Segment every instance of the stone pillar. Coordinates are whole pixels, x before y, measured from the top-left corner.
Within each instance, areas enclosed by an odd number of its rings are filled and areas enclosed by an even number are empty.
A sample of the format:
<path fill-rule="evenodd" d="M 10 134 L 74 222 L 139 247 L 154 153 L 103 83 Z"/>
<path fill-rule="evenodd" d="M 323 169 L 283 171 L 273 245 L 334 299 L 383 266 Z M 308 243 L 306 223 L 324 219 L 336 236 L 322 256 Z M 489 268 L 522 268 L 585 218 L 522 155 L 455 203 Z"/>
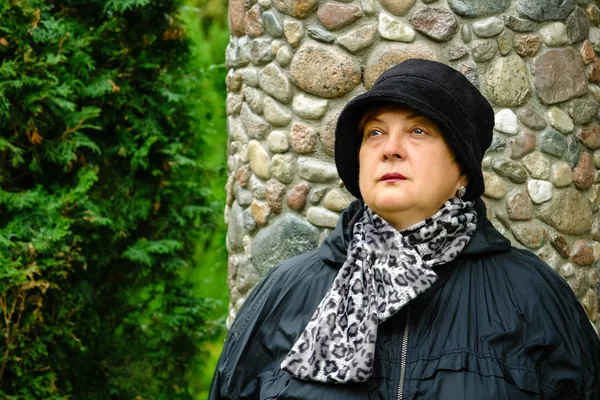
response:
<path fill-rule="evenodd" d="M 598 262 L 600 255 L 600 135 L 599 114 L 600 88 L 600 62 L 595 52 L 600 50 L 600 10 L 591 0 L 349 0 L 337 1 L 296 0 L 229 0 L 231 40 L 226 53 L 228 97 L 227 101 L 229 146 L 226 218 L 229 225 L 227 240 L 229 254 L 230 322 L 252 288 L 266 272 L 279 261 L 317 246 L 336 224 L 340 212 L 353 200 L 338 178 L 333 159 L 335 119 L 346 102 L 370 87 L 383 70 L 407 58 L 426 58 L 445 62 L 461 71 L 493 104 L 496 114 L 495 138 L 483 161 L 489 218 L 515 245 L 535 252 L 567 280 L 595 325 L 600 328 Z"/>

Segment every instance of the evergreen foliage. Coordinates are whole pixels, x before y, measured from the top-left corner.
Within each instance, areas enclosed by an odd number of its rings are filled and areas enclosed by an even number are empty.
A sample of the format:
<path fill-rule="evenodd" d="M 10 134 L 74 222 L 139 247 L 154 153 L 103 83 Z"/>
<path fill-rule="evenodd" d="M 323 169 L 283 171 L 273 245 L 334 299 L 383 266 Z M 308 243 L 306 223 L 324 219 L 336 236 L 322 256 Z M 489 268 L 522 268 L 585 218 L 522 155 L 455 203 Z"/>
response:
<path fill-rule="evenodd" d="M 206 202 L 199 161 L 201 148 L 187 98 L 203 96 L 198 77 L 185 71 L 189 61 L 189 43 L 177 14 L 178 0 L 3 0 L 0 6 L 0 224 L 0 398 L 17 399 L 188 399 L 189 366 L 200 364 L 202 344 L 219 334 L 218 326 L 206 320 L 211 304 L 198 298 L 185 277 L 202 225 L 214 218 L 215 206 Z"/>

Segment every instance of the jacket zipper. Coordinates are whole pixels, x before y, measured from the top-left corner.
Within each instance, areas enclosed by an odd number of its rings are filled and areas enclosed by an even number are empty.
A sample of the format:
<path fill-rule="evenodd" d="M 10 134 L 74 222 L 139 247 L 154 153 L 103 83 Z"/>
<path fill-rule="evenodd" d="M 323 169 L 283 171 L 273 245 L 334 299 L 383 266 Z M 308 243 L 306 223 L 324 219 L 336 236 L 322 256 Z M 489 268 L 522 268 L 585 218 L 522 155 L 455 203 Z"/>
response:
<path fill-rule="evenodd" d="M 407 351 L 409 330 L 410 314 L 410 306 L 407 310 L 407 314 L 406 323 L 404 330 L 402 342 L 401 367 L 400 373 L 400 377 L 398 391 L 398 400 L 403 400 L 403 384 L 406 372 Z"/>

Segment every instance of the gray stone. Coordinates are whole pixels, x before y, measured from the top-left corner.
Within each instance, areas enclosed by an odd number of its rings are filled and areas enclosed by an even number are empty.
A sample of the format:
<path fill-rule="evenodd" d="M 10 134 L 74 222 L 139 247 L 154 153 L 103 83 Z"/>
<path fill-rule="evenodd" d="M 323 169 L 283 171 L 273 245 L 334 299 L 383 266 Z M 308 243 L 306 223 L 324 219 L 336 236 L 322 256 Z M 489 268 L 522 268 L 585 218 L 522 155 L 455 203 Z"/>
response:
<path fill-rule="evenodd" d="M 256 222 L 253 217 L 250 209 L 246 209 L 243 213 L 243 225 L 246 230 L 250 232 L 252 232 L 256 230 L 257 226 Z"/>
<path fill-rule="evenodd" d="M 547 113 L 547 119 L 551 126 L 560 132 L 566 134 L 572 132 L 574 128 L 573 122 L 569 116 L 563 111 L 557 107 L 554 106 L 549 109 Z"/>
<path fill-rule="evenodd" d="M 290 47 L 286 45 L 282 45 L 279 49 L 276 54 L 276 60 L 280 66 L 284 67 L 288 65 L 289 64 L 291 60 L 293 55 L 292 51 Z"/>
<path fill-rule="evenodd" d="M 533 216 L 533 205 L 529 196 L 525 189 L 521 187 L 517 187 L 509 192 L 505 201 L 508 218 L 512 220 L 522 221 L 531 219 Z"/>
<path fill-rule="evenodd" d="M 595 150 L 593 154 L 593 160 L 594 164 L 597 169 L 600 169 L 600 150 Z"/>
<path fill-rule="evenodd" d="M 600 24 L 600 10 L 596 4 L 589 4 L 586 8 L 586 12 L 591 22 L 596 25 Z"/>
<path fill-rule="evenodd" d="M 311 204 L 315 205 L 319 204 L 328 190 L 328 188 L 326 187 L 319 187 L 321 188 L 316 188 L 310 192 L 308 199 L 309 200 Z"/>
<path fill-rule="evenodd" d="M 250 163 L 250 167 L 253 173 L 260 178 L 265 179 L 269 179 L 271 176 L 270 164 L 270 159 L 267 151 L 263 148 L 259 142 L 255 140 L 251 140 L 248 145 L 248 159 Z"/>
<path fill-rule="evenodd" d="M 335 228 L 336 225 L 339 218 L 338 214 L 327 209 L 322 207 L 309 207 L 306 214 L 308 221 L 317 226 L 322 227 L 331 228 Z"/>
<path fill-rule="evenodd" d="M 407 59 L 416 58 L 427 59 L 437 61 L 441 61 L 438 52 L 437 48 L 424 41 L 418 41 L 410 44 L 404 43 L 381 43 L 377 45 L 372 49 L 365 66 L 363 79 L 364 85 L 367 89 L 371 87 L 380 74 L 389 68 Z"/>
<path fill-rule="evenodd" d="M 364 13 L 368 15 L 374 15 L 377 11 L 377 0 L 360 0 L 361 7 Z"/>
<path fill-rule="evenodd" d="M 264 9 L 268 9 L 270 8 L 272 4 L 271 5 L 271 0 L 257 0 L 257 3 Z"/>
<path fill-rule="evenodd" d="M 589 123 L 593 120 L 598 110 L 599 103 L 591 99 L 576 99 L 569 102 L 568 109 L 569 113 L 573 119 L 573 122 L 578 125 L 581 125 Z"/>
<path fill-rule="evenodd" d="M 583 127 L 577 131 L 577 138 L 587 147 L 593 150 L 600 149 L 600 127 L 595 121 L 593 123 Z"/>
<path fill-rule="evenodd" d="M 534 80 L 538 96 L 544 104 L 553 104 L 565 101 L 575 97 L 581 96 L 587 92 L 587 81 L 584 67 L 582 62 L 574 62 L 574 60 L 580 59 L 576 51 L 570 47 L 563 49 L 553 49 L 545 52 L 534 59 L 533 66 L 533 70 Z"/>
<path fill-rule="evenodd" d="M 318 135 L 316 131 L 311 127 L 305 124 L 298 122 L 294 122 L 290 130 L 291 144 L 294 151 L 300 154 L 310 153 L 315 152 L 318 141 Z"/>
<path fill-rule="evenodd" d="M 410 19 L 410 21 L 416 30 L 430 38 L 439 41 L 448 41 L 454 37 L 458 31 L 459 27 L 458 22 L 454 14 L 445 8 L 433 7 L 421 7 L 414 12 Z"/>
<path fill-rule="evenodd" d="M 510 0 L 448 0 L 448 3 L 451 9 L 457 14 L 466 17 L 474 18 L 488 16 L 504 12 L 510 4 Z"/>
<path fill-rule="evenodd" d="M 292 112 L 280 103 L 270 97 L 266 96 L 264 99 L 263 115 L 268 122 L 274 126 L 286 126 L 291 122 L 292 118 Z"/>
<path fill-rule="evenodd" d="M 551 170 L 550 179 L 554 186 L 559 188 L 568 186 L 573 183 L 573 172 L 569 164 L 561 160 L 556 162 L 552 165 Z"/>
<path fill-rule="evenodd" d="M 591 27 L 590 30 L 589 35 L 589 39 L 590 43 L 595 51 L 600 51 L 600 29 L 596 27 Z"/>
<path fill-rule="evenodd" d="M 258 87 L 258 75 L 259 71 L 257 67 L 252 66 L 248 66 L 240 70 L 240 72 L 243 82 L 247 85 L 253 87 Z"/>
<path fill-rule="evenodd" d="M 595 241 L 600 241 L 600 214 L 596 213 L 595 213 L 593 218 L 591 231 L 592 237 Z"/>
<path fill-rule="evenodd" d="M 540 116 L 527 106 L 518 110 L 516 114 L 519 120 L 527 127 L 531 129 L 538 130 L 544 129 L 547 124 L 544 118 Z"/>
<path fill-rule="evenodd" d="M 233 69 L 230 69 L 227 74 L 226 79 L 226 86 L 229 92 L 239 92 L 241 88 L 243 80 L 240 72 Z"/>
<path fill-rule="evenodd" d="M 240 206 L 247 206 L 251 204 L 254 197 L 251 191 L 247 190 L 243 188 L 236 182 L 233 186 L 233 192 L 235 197 L 237 201 Z"/>
<path fill-rule="evenodd" d="M 539 32 L 542 39 L 545 44 L 550 47 L 555 47 L 560 46 L 568 42 L 566 27 L 565 25 L 559 22 L 552 22 L 542 27 Z"/>
<path fill-rule="evenodd" d="M 501 150 L 505 148 L 506 144 L 506 140 L 502 137 L 499 135 L 494 135 L 491 143 L 488 150 L 490 152 Z"/>
<path fill-rule="evenodd" d="M 526 17 L 535 21 L 565 20 L 575 7 L 573 0 L 515 0 L 516 10 L 521 17 Z"/>
<path fill-rule="evenodd" d="M 240 119 L 236 117 L 228 117 L 228 130 L 232 139 L 239 142 L 246 143 L 248 142 L 248 137 L 244 129 L 244 127 Z"/>
<path fill-rule="evenodd" d="M 252 262 L 259 268 L 260 272 L 263 276 L 274 266 L 280 262 L 296 255 L 307 251 L 317 246 L 319 235 L 318 229 L 294 215 L 288 214 L 281 217 L 264 229 L 259 232 L 252 242 Z"/>
<path fill-rule="evenodd" d="M 353 89 L 360 83 L 361 75 L 361 67 L 357 60 L 341 50 L 316 44 L 305 44 L 295 54 L 290 67 L 290 72 L 293 82 L 301 89 L 315 95 L 326 98 L 331 98 L 342 97 Z"/>
<path fill-rule="evenodd" d="M 463 24 L 460 30 L 461 33 L 461 37 L 464 43 L 469 43 L 472 39 L 472 32 L 468 24 Z"/>
<path fill-rule="evenodd" d="M 335 149 L 335 131 L 339 112 L 335 111 L 330 113 L 326 116 L 321 124 L 321 130 L 319 133 L 319 137 L 322 147 L 326 154 L 333 156 Z"/>
<path fill-rule="evenodd" d="M 288 78 L 281 68 L 273 63 L 265 67 L 259 74 L 259 86 L 267 93 L 283 103 L 289 103 L 292 99 L 292 87 Z"/>
<path fill-rule="evenodd" d="M 566 142 L 566 149 L 565 160 L 572 168 L 579 162 L 579 158 L 581 151 L 581 145 L 579 141 L 576 137 L 571 135 L 567 137 Z"/>
<path fill-rule="evenodd" d="M 446 50 L 447 59 L 451 61 L 459 59 L 467 55 L 468 54 L 468 50 L 464 45 L 460 44 L 450 45 Z"/>
<path fill-rule="evenodd" d="M 274 54 L 272 50 L 271 45 L 272 39 L 268 38 L 259 38 L 252 40 L 249 44 L 250 56 L 251 60 L 254 65 L 263 65 L 268 63 L 274 59 Z"/>
<path fill-rule="evenodd" d="M 379 14 L 379 23 L 378 27 L 379 33 L 383 38 L 390 40 L 402 42 L 411 42 L 416 38 L 416 33 L 414 29 L 400 20 L 386 13 L 383 12 Z"/>
<path fill-rule="evenodd" d="M 289 143 L 287 135 L 285 132 L 275 130 L 270 133 L 267 139 L 267 146 L 269 150 L 274 153 L 285 153 L 289 148 Z"/>
<path fill-rule="evenodd" d="M 587 233 L 591 230 L 592 213 L 589 201 L 574 188 L 570 187 L 560 190 L 556 190 L 551 201 L 545 203 L 538 208 L 536 215 L 541 221 L 546 223 L 558 230 L 560 233 L 577 235 Z"/>
<path fill-rule="evenodd" d="M 235 200 L 231 207 L 228 226 L 226 239 L 227 241 L 227 248 L 230 253 L 235 253 L 243 251 L 243 238 L 247 233 L 243 223 L 243 211 L 239 204 Z"/>
<path fill-rule="evenodd" d="M 565 137 L 561 134 L 551 129 L 548 129 L 540 134 L 538 142 L 542 152 L 558 157 L 562 157 L 566 150 L 567 145 Z"/>
<path fill-rule="evenodd" d="M 465 62 L 460 64 L 459 62 L 458 69 L 469 81 L 472 84 L 479 89 L 479 77 L 475 63 Z"/>
<path fill-rule="evenodd" d="M 299 93 L 293 98 L 292 109 L 296 115 L 302 118 L 313 120 L 317 120 L 323 117 L 328 107 L 328 102 L 326 99 L 322 99 L 315 97 L 303 93 Z"/>
<path fill-rule="evenodd" d="M 233 115 L 238 114 L 240 113 L 243 102 L 243 95 L 234 93 L 229 93 L 227 96 L 226 105 L 226 109 L 227 115 Z"/>
<path fill-rule="evenodd" d="M 270 127 L 267 121 L 263 118 L 253 113 L 248 105 L 244 103 L 241 108 L 240 116 L 246 132 L 250 138 L 259 139 L 264 138 L 269 130 Z"/>
<path fill-rule="evenodd" d="M 324 206 L 328 209 L 334 211 L 342 211 L 349 206 L 352 199 L 349 195 L 340 190 L 334 189 L 328 192 L 323 201 Z"/>
<path fill-rule="evenodd" d="M 495 114 L 495 122 L 494 129 L 500 132 L 512 135 L 516 135 L 519 131 L 517 117 L 513 111 L 509 109 L 503 109 Z"/>
<path fill-rule="evenodd" d="M 504 182 L 500 177 L 493 173 L 483 172 L 485 187 L 484 196 L 493 199 L 502 199 L 506 194 L 506 186 Z"/>
<path fill-rule="evenodd" d="M 472 29 L 474 33 L 478 36 L 483 38 L 487 38 L 495 36 L 499 34 L 503 31 L 504 27 L 504 22 L 500 18 L 496 17 L 490 17 L 485 19 L 477 21 L 472 24 Z"/>
<path fill-rule="evenodd" d="M 321 24 L 327 29 L 333 31 L 341 29 L 349 25 L 362 16 L 362 13 L 360 7 L 352 4 L 343 4 L 335 2 L 327 2 L 319 6 L 317 13 L 317 17 Z"/>
<path fill-rule="evenodd" d="M 527 178 L 527 172 L 523 166 L 516 162 L 512 160 L 506 159 L 497 159 L 493 161 L 492 166 L 493 170 L 501 176 L 506 177 L 510 180 L 515 183 L 524 183 Z"/>
<path fill-rule="evenodd" d="M 568 39 L 568 43 L 572 44 L 583 41 L 588 37 L 590 28 L 590 24 L 589 20 L 584 11 L 576 7 L 574 11 L 570 14 L 566 21 L 566 27 Z"/>
<path fill-rule="evenodd" d="M 533 178 L 538 179 L 548 179 L 550 172 L 550 162 L 542 153 L 538 152 L 533 152 L 523 158 L 522 163 Z"/>
<path fill-rule="evenodd" d="M 517 17 L 507 15 L 503 16 L 505 25 L 514 31 L 522 33 L 529 32 L 533 31 L 535 26 L 531 21 L 517 18 Z"/>
<path fill-rule="evenodd" d="M 285 19 L 283 24 L 284 30 L 284 35 L 291 46 L 294 47 L 298 46 L 304 35 L 304 30 L 303 26 L 301 22 L 289 19 Z"/>
<path fill-rule="evenodd" d="M 274 0 L 273 3 L 274 7 L 285 14 L 289 15 L 296 18 L 301 19 L 308 17 L 312 12 L 318 3 L 317 0 Z"/>
<path fill-rule="evenodd" d="M 511 139 L 508 144 L 510 149 L 510 157 L 515 160 L 520 158 L 534 150 L 536 145 L 536 136 L 532 131 L 525 130 L 517 136 Z"/>
<path fill-rule="evenodd" d="M 530 90 L 527 70 L 525 64 L 521 58 L 515 54 L 511 54 L 505 57 L 502 57 L 494 61 L 488 71 L 485 78 L 485 89 L 490 100 L 495 104 L 502 107 L 512 107 L 521 105 L 525 100 Z"/>
<path fill-rule="evenodd" d="M 356 28 L 341 36 L 337 39 L 337 43 L 353 54 L 365 49 L 372 45 L 377 38 L 377 23 L 366 23 Z"/>
<path fill-rule="evenodd" d="M 262 18 L 266 32 L 271 36 L 277 38 L 282 37 L 284 32 L 283 28 L 283 24 L 281 19 L 278 14 L 274 10 L 265 11 L 262 15 Z"/>
<path fill-rule="evenodd" d="M 263 111 L 263 107 L 264 93 L 261 91 L 252 87 L 245 87 L 242 91 L 243 96 L 246 102 L 254 113 L 261 114 Z"/>
<path fill-rule="evenodd" d="M 336 36 L 324 29 L 317 26 L 310 26 L 307 30 L 308 36 L 317 41 L 327 44 L 331 44 L 335 42 Z"/>
<path fill-rule="evenodd" d="M 388 11 L 393 14 L 399 16 L 403 15 L 414 6 L 416 0 L 380 0 L 381 5 Z"/>
<path fill-rule="evenodd" d="M 527 188 L 529 195 L 531 199 L 534 204 L 541 204 L 548 201 L 552 198 L 552 183 L 544 180 L 539 180 L 533 179 L 527 182 Z"/>
<path fill-rule="evenodd" d="M 277 154 L 272 157 L 271 162 L 271 171 L 274 177 L 278 179 L 280 182 L 288 184 L 292 182 L 295 175 L 296 167 L 296 162 L 291 154 Z"/>
<path fill-rule="evenodd" d="M 514 41 L 514 33 L 510 30 L 506 29 L 498 36 L 497 41 L 499 51 L 502 56 L 507 55 L 512 50 Z"/>
<path fill-rule="evenodd" d="M 332 182 L 338 179 L 337 170 L 334 164 L 333 164 L 309 157 L 300 157 L 298 160 L 298 173 L 300 177 L 310 182 L 317 183 L 323 183 Z"/>
<path fill-rule="evenodd" d="M 546 230 L 543 225 L 536 222 L 531 223 L 516 223 L 511 227 L 511 231 L 517 240 L 526 247 L 532 249 L 536 249 L 542 247 L 548 240 L 548 235 Z"/>
<path fill-rule="evenodd" d="M 590 84 L 588 87 L 593 96 L 595 100 L 600 102 L 600 87 L 594 84 Z M 596 119 L 600 119 L 600 116 L 596 115 Z"/>
<path fill-rule="evenodd" d="M 241 42 L 248 43 L 248 39 L 249 38 L 245 37 L 238 40 L 234 38 L 230 41 L 226 49 L 225 55 L 226 63 L 226 68 L 235 68 L 240 67 L 246 65 L 250 62 L 250 56 L 249 49 L 241 45 Z"/>
<path fill-rule="evenodd" d="M 498 50 L 498 45 L 495 40 L 485 39 L 474 40 L 471 44 L 471 53 L 474 60 L 479 63 L 489 61 L 494 57 Z"/>

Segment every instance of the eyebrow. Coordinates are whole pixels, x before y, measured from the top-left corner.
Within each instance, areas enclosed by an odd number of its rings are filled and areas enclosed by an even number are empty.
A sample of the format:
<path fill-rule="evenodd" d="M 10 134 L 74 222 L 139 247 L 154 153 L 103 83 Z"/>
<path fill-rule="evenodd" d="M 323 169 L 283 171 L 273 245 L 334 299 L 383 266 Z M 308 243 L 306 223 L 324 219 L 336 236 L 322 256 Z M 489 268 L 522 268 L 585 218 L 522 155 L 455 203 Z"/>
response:
<path fill-rule="evenodd" d="M 415 111 L 412 111 L 407 117 L 407 119 L 412 119 L 410 120 L 421 118 L 423 118 L 430 119 L 424 115 L 419 113 Z M 367 123 L 372 121 L 381 123 L 384 122 L 379 116 L 377 116 L 375 117 L 370 119 Z"/>

